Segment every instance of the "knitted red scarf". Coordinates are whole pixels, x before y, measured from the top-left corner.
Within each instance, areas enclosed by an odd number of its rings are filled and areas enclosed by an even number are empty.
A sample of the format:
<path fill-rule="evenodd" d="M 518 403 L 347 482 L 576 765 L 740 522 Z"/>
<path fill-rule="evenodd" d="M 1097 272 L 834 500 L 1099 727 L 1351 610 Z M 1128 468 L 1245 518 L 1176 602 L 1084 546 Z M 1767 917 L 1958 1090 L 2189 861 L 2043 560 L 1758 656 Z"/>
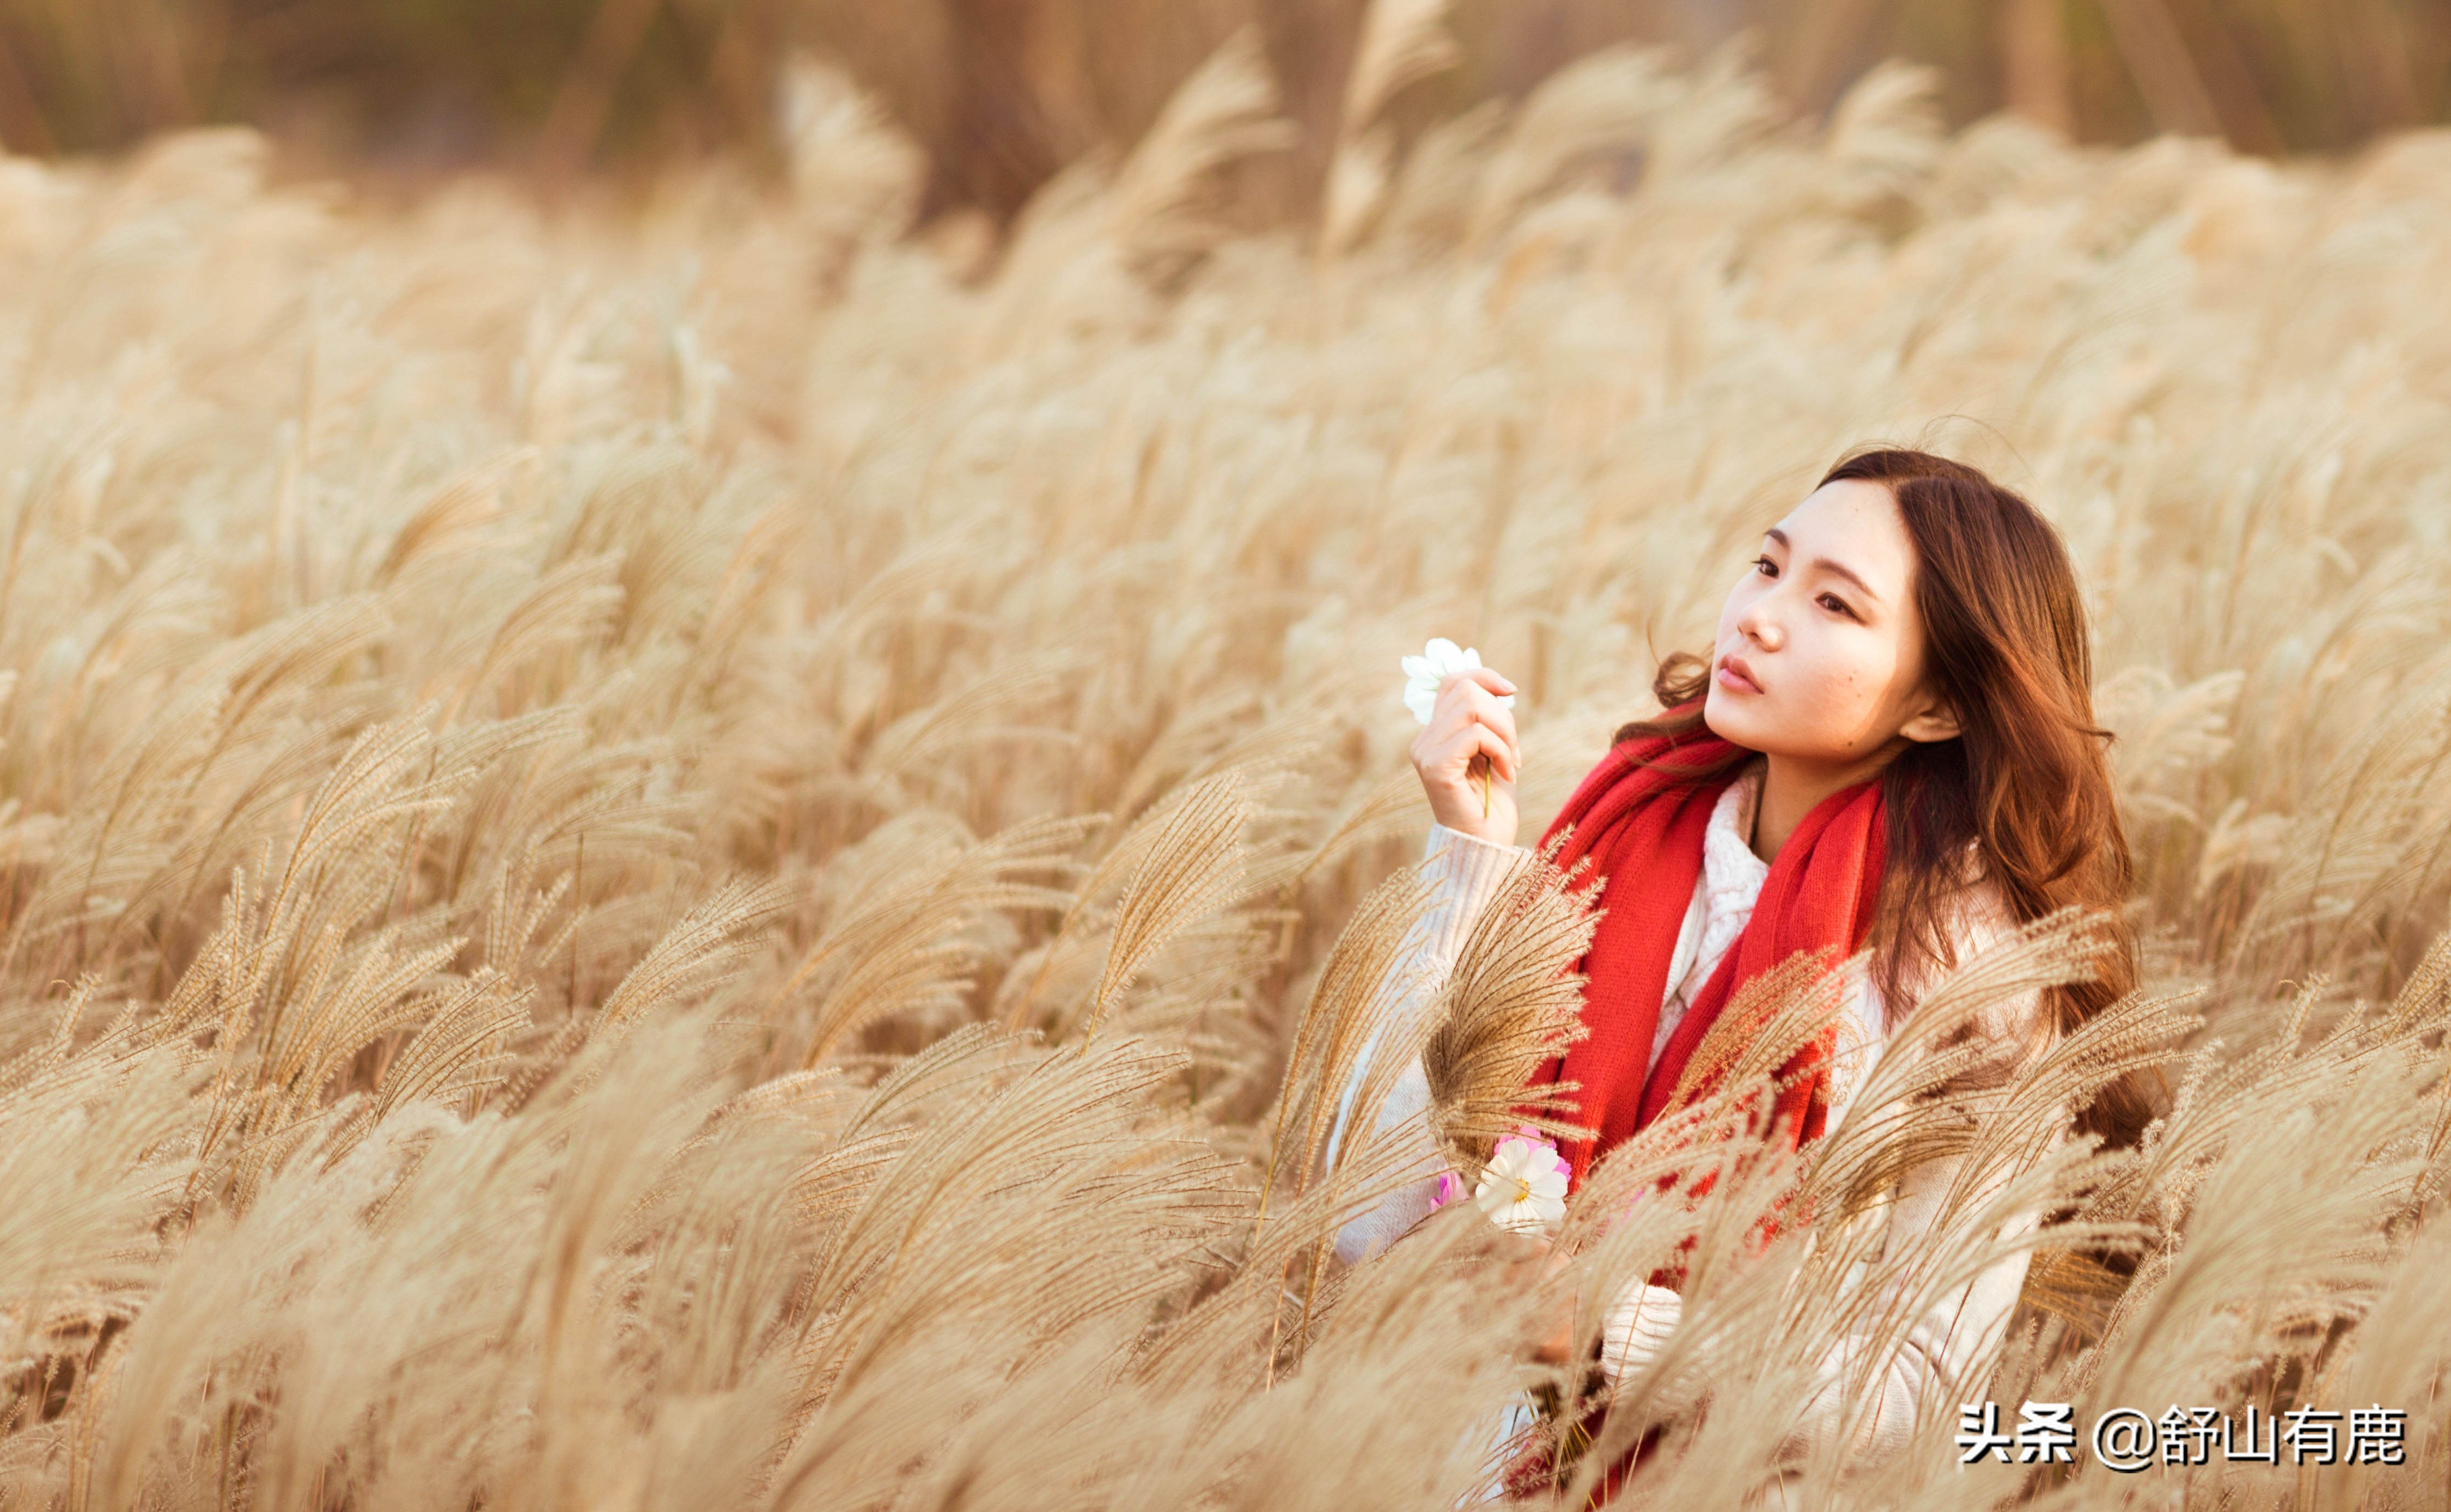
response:
<path fill-rule="evenodd" d="M 1592 863 L 1583 888 L 1598 888 L 1605 909 L 1578 970 L 1587 977 L 1581 1017 L 1590 1033 L 1534 1072 L 1533 1085 L 1578 1082 L 1576 1118 L 1593 1137 L 1560 1144 L 1578 1188 L 1593 1161 L 1676 1105 L 1676 1091 L 1704 1037 L 1747 980 L 1804 951 L 1832 964 L 1859 949 L 1873 920 L 1886 856 L 1883 802 L 1878 779 L 1832 794 L 1806 815 L 1770 866 L 1749 921 L 1664 1043 L 1657 1065 L 1648 1065 L 1677 938 L 1701 869 L 1708 815 L 1741 767 L 1700 776 L 1738 754 L 1735 745 L 1704 732 L 1674 742 L 1663 736 L 1634 738 L 1615 747 L 1579 785 L 1543 836 L 1543 844 L 1570 824 L 1574 829 L 1555 859 L 1567 872 L 1587 855 Z M 1826 1031 L 1784 1065 L 1769 1134 L 1790 1149 L 1820 1135 L 1827 1118 L 1832 1034 Z M 1505 1482 L 1510 1501 L 1546 1495 L 1554 1478 L 1552 1449 L 1542 1445 L 1509 1466 Z M 1612 1463 L 1585 1505 L 1604 1505 L 1658 1435 L 1655 1428 Z M 1682 1289 L 1681 1260 L 1653 1272 L 1652 1283 Z M 1606 1408 L 1595 1405 L 1580 1420 L 1585 1431 L 1598 1432 Z M 1686 1093 L 1688 1101 L 1711 1090 L 1707 1078 Z M 1758 1231 L 1766 1238 L 1777 1222 L 1766 1216 Z"/>
<path fill-rule="evenodd" d="M 1713 806 L 1736 775 L 1697 776 L 1736 754 L 1737 747 L 1705 731 L 1680 739 L 1638 736 L 1615 747 L 1582 781 L 1542 837 L 1574 827 L 1555 860 L 1567 871 L 1589 855 L 1590 878 L 1576 885 L 1600 888 L 1604 912 L 1578 969 L 1587 977 L 1581 1017 L 1590 1033 L 1534 1072 L 1533 1085 L 1578 1082 L 1576 1118 L 1594 1137 L 1562 1144 L 1573 1188 L 1579 1188 L 1593 1161 L 1666 1111 L 1697 1046 L 1744 983 L 1803 950 L 1833 965 L 1859 949 L 1872 922 L 1886 854 L 1882 791 L 1877 778 L 1830 795 L 1807 815 L 1772 862 L 1748 923 L 1672 1031 L 1655 1067 L 1648 1065 L 1677 938 L 1702 866 L 1705 830 Z M 1771 1112 L 1781 1143 L 1791 1149 L 1821 1134 L 1828 1111 L 1830 1035 L 1827 1031 L 1781 1068 L 1783 1090 Z"/>

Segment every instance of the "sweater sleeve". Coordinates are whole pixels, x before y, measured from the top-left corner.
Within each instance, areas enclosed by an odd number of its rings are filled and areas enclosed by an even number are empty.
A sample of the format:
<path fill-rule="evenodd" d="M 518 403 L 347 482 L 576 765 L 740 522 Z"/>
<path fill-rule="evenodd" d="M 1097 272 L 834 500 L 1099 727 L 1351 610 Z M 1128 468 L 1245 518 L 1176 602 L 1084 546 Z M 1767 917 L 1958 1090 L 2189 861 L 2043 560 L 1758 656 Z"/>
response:
<path fill-rule="evenodd" d="M 1390 976 L 1402 997 L 1382 1007 L 1378 1028 L 1363 1048 L 1342 1092 L 1326 1152 L 1332 1165 L 1345 1136 L 1355 1098 L 1386 1032 L 1397 1025 L 1412 1025 L 1429 1011 L 1482 908 L 1531 853 L 1528 849 L 1485 840 L 1433 823 L 1425 847 L 1424 870 L 1431 890 L 1429 905 L 1414 923 L 1399 954 L 1403 965 Z M 1439 1175 L 1449 1167 L 1423 1131 L 1416 1155 L 1417 1176 L 1340 1228 L 1336 1246 L 1340 1257 L 1349 1264 L 1383 1247 L 1431 1210 Z M 1427 1083 L 1417 1056 L 1402 1072 L 1379 1109 L 1375 1128 L 1385 1131 L 1428 1107 Z"/>
<path fill-rule="evenodd" d="M 1910 1325 L 1893 1349 L 1894 1322 L 1842 1336 L 1816 1367 L 1817 1384 L 1779 1445 L 1780 1458 L 1799 1458 L 1845 1428 L 1852 1399 L 1862 1406 L 1850 1457 L 1877 1458 L 1905 1446 L 1925 1415 L 1950 1413 L 1977 1390 L 1994 1363 L 2026 1277 L 2030 1255 L 2023 1249 L 1993 1262 L 1967 1283 L 1945 1293 Z M 1923 1161 L 1904 1171 L 1882 1219 L 1886 1245 L 1894 1247 L 1903 1235 L 1924 1233 L 1942 1222 L 1945 1207 L 1972 1211 L 1994 1199 L 2019 1173 L 2006 1167 L 1989 1174 L 1977 1189 L 1960 1190 L 1967 1156 L 1950 1155 Z M 1613 1380 L 1653 1359 L 1681 1318 L 1681 1298 L 1677 1293 L 1636 1281 L 1618 1295 L 1604 1317 L 1601 1367 Z M 1986 1014 L 1985 1033 L 2006 1060 L 2021 1054 L 2041 1012 L 2039 995 L 2029 992 L 2000 1004 Z M 1969 923 L 1961 939 L 1975 947 L 1999 934 L 2000 925 Z M 2038 1213 L 2020 1213 L 2001 1226 L 2001 1237 L 2029 1230 L 2040 1221 Z M 1858 1263 L 1840 1278 L 1842 1288 L 1861 1290 L 1871 1268 Z M 1857 1315 L 1877 1318 L 1886 1309 L 1862 1298 Z"/>
<path fill-rule="evenodd" d="M 2029 1252 L 2020 1250 L 1994 1261 L 1969 1282 L 1941 1295 L 1907 1330 L 1902 1343 L 1883 1359 L 1868 1363 L 1865 1352 L 1877 1345 L 1859 1336 L 1849 1336 L 1819 1365 L 1817 1385 L 1790 1432 L 1784 1452 L 1798 1456 L 1844 1428 L 1850 1391 L 1869 1391 L 1873 1399 L 1856 1427 L 1852 1454 L 1879 1458 L 1905 1446 L 1926 1415 L 1954 1413 L 1957 1404 L 1973 1397 L 1993 1365 L 2029 1269 Z M 1926 1231 L 1937 1224 L 1964 1161 L 1955 1157 L 1927 1161 L 1906 1172 L 1887 1215 L 1886 1232 L 1891 1238 Z M 2004 1168 L 1993 1173 L 1980 1189 L 1961 1195 L 1974 1207 L 1989 1202 L 2018 1173 Z M 1998 1230 L 2003 1237 L 2032 1229 L 2040 1215 L 2020 1214 Z M 1860 1267 L 1848 1279 L 1861 1286 Z"/>

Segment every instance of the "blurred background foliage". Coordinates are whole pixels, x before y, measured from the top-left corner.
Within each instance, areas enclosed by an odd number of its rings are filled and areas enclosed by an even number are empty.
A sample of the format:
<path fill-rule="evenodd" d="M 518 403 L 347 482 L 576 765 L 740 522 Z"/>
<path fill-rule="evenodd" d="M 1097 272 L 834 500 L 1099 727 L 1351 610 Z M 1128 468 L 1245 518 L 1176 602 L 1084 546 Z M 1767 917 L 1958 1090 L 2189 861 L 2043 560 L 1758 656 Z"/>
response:
<path fill-rule="evenodd" d="M 0 146 L 47 156 L 118 148 L 165 128 L 234 121 L 265 128 L 294 162 L 412 180 L 486 165 L 557 185 L 584 174 L 633 173 L 717 153 L 774 167 L 777 64 L 801 48 L 837 58 L 878 95 L 932 155 L 929 209 L 967 205 L 1008 215 L 1066 161 L 1137 137 L 1179 81 L 1239 28 L 1258 28 L 1302 143 L 1263 171 L 1256 204 L 1315 205 L 1365 0 L 0 0 Z M 1749 46 L 1798 111 L 1816 114 L 1879 58 L 1902 56 L 1937 67 L 1953 123 L 2012 108 L 2087 141 L 2129 142 L 2162 131 L 2223 136 L 2240 149 L 2268 153 L 2347 149 L 2379 131 L 2442 120 L 2451 108 L 2451 0 L 1455 0 L 1449 23 L 1464 59 L 1410 90 L 1415 120 L 1523 90 L 1571 58 L 1620 41 L 1668 43 L 1689 55 Z"/>

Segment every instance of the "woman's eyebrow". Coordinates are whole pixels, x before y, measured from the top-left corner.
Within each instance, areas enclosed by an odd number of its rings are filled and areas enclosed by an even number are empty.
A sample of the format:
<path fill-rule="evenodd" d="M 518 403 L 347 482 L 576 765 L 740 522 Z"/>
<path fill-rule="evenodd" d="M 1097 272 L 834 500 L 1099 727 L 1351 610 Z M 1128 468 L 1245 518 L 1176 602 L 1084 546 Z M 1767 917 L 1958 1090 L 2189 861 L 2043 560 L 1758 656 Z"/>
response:
<path fill-rule="evenodd" d="M 1816 557 L 1809 560 L 1808 565 L 1827 571 L 1849 581 L 1869 599 L 1876 602 L 1880 602 L 1880 595 L 1855 572 L 1842 564 L 1829 559 Z M 1785 548 L 1791 544 L 1788 537 L 1779 528 L 1773 527 L 1764 534 Z"/>

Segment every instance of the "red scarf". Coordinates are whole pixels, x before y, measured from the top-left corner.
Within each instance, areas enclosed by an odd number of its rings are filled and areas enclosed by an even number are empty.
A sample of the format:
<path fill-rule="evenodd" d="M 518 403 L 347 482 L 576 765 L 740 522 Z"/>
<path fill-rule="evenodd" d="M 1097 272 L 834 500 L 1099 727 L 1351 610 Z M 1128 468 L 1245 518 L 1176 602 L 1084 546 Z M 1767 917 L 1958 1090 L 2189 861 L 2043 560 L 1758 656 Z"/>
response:
<path fill-rule="evenodd" d="M 1656 1066 L 1648 1066 L 1678 935 L 1702 867 L 1705 829 L 1717 797 L 1736 777 L 1733 768 L 1713 778 L 1698 776 L 1738 753 L 1734 744 L 1703 731 L 1673 742 L 1665 736 L 1637 737 L 1615 747 L 1584 779 L 1544 834 L 1543 844 L 1566 825 L 1574 830 L 1555 860 L 1566 871 L 1589 855 L 1591 878 L 1577 885 L 1599 888 L 1605 910 L 1578 969 L 1586 977 L 1581 1019 L 1590 1033 L 1534 1072 L 1533 1085 L 1578 1082 L 1576 1118 L 1594 1137 L 1562 1144 L 1573 1188 L 1578 1188 L 1593 1161 L 1666 1111 L 1708 1090 L 1707 1084 L 1673 1097 L 1697 1046 L 1745 982 L 1800 952 L 1817 952 L 1830 966 L 1856 952 L 1870 928 L 1882 876 L 1886 842 L 1881 787 L 1877 778 L 1833 794 L 1807 814 L 1772 863 L 1747 925 L 1671 1031 Z M 1827 1031 L 1781 1068 L 1784 1088 L 1772 1110 L 1775 1138 L 1789 1149 L 1821 1134 L 1828 1111 L 1830 1034 Z"/>
<path fill-rule="evenodd" d="M 1691 1002 L 1653 1066 L 1649 1062 L 1677 938 L 1702 867 L 1707 821 L 1720 795 L 1737 778 L 1736 747 L 1704 731 L 1676 742 L 1655 736 L 1618 745 L 1590 772 L 1543 835 L 1543 845 L 1568 824 L 1575 830 L 1555 859 L 1563 870 L 1590 856 L 1590 877 L 1577 885 L 1600 890 L 1605 909 L 1578 970 L 1587 977 L 1581 1017 L 1590 1033 L 1534 1072 L 1533 1085 L 1576 1081 L 1577 1118 L 1594 1137 L 1560 1145 L 1570 1168 L 1570 1188 L 1579 1187 L 1592 1162 L 1664 1112 L 1711 1090 L 1707 1078 L 1679 1100 L 1675 1095 L 1698 1046 L 1745 982 L 1800 952 L 1817 952 L 1827 966 L 1859 950 L 1873 918 L 1884 867 L 1886 832 L 1878 779 L 1831 794 L 1805 816 L 1770 867 L 1746 927 Z M 1820 1135 L 1826 1123 L 1833 1034 L 1827 1030 L 1784 1064 L 1769 1133 L 1788 1149 Z M 1542 1446 L 1510 1466 L 1505 1480 L 1509 1501 L 1545 1494 L 1553 1478 L 1551 1450 Z M 1604 1505 L 1658 1435 L 1655 1427 L 1610 1467 L 1585 1505 Z M 1652 1283 L 1682 1289 L 1681 1260 L 1653 1273 Z M 1606 1409 L 1595 1406 L 1581 1422 L 1597 1433 Z M 1756 1230 L 1765 1239 L 1777 1226 L 1772 1215 Z M 1710 1185 L 1707 1176 L 1691 1189 L 1698 1197 Z M 1699 775 L 1731 761 L 1716 778 Z"/>

